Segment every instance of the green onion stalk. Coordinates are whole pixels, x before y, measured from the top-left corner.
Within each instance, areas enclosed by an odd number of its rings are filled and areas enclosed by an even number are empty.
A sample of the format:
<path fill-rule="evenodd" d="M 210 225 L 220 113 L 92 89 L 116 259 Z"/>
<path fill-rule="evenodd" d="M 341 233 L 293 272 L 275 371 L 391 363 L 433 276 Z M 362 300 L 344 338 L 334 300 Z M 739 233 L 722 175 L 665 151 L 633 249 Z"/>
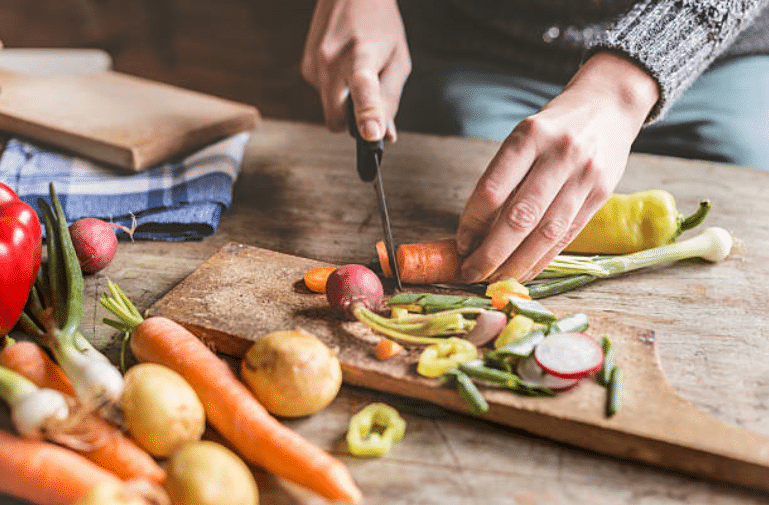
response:
<path fill-rule="evenodd" d="M 710 262 L 723 261 L 730 253 L 733 243 L 732 237 L 725 229 L 718 227 L 711 227 L 688 239 L 620 256 L 586 256 L 561 254 L 555 257 L 549 265 L 532 282 L 526 283 L 531 298 L 542 298 L 565 292 L 588 284 L 598 279 L 624 273 L 662 263 L 679 261 L 692 258 L 700 258 Z"/>
<path fill-rule="evenodd" d="M 7 368 L 0 366 L 0 397 L 9 405 L 11 412 L 11 420 L 16 430 L 22 437 L 34 439 L 55 438 L 55 434 L 60 431 L 70 417 L 70 410 L 66 399 L 60 392 L 46 388 L 39 388 L 33 383 L 21 375 Z"/>
<path fill-rule="evenodd" d="M 22 328 L 38 344 L 49 349 L 60 367 L 72 382 L 77 400 L 82 404 L 82 408 L 88 411 L 103 409 L 108 414 L 116 406 L 122 394 L 124 381 L 121 372 L 84 337 L 80 330 L 84 293 L 84 280 L 72 242 L 64 213 L 55 191 L 54 185 L 50 183 L 50 192 L 53 208 L 42 198 L 37 201 L 42 211 L 47 234 L 47 266 L 39 271 L 37 280 L 30 294 L 26 308 L 19 321 Z"/>

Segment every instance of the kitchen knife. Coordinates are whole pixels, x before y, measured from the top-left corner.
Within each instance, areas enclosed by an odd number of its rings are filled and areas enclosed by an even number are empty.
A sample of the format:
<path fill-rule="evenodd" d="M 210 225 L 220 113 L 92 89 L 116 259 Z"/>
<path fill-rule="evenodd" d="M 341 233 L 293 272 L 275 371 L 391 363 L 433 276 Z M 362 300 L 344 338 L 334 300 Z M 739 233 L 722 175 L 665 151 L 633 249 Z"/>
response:
<path fill-rule="evenodd" d="M 389 264 L 395 280 L 397 289 L 402 291 L 402 285 L 399 271 L 395 256 L 395 251 L 388 209 L 381 174 L 381 163 L 383 152 L 383 140 L 375 141 L 367 141 L 362 138 L 357 127 L 352 100 L 348 100 L 348 124 L 351 135 L 356 139 L 356 163 L 358 174 L 363 182 L 373 182 L 378 203 L 384 235 L 384 242 L 386 247 Z"/>

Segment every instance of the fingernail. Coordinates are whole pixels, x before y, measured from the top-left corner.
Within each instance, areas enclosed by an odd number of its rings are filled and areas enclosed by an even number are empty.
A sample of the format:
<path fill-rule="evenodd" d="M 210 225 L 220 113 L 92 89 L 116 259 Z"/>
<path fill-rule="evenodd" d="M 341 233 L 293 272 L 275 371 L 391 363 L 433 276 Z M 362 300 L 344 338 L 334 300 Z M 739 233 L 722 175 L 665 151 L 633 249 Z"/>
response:
<path fill-rule="evenodd" d="M 379 123 L 375 120 L 368 120 L 363 123 L 362 128 L 362 135 L 365 140 L 373 141 L 380 140 L 382 135 L 381 129 Z"/>
<path fill-rule="evenodd" d="M 457 239 L 457 252 L 462 256 L 466 255 L 469 251 L 471 242 L 471 238 L 469 234 L 466 233 L 461 235 Z"/>

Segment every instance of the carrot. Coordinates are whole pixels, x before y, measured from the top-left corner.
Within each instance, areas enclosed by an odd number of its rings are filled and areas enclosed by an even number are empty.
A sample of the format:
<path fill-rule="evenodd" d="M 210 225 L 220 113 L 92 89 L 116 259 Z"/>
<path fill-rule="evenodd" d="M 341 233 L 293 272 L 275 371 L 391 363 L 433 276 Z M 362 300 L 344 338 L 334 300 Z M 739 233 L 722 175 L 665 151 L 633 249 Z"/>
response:
<path fill-rule="evenodd" d="M 115 475 L 69 449 L 47 442 L 21 438 L 0 429 L 0 493 L 9 495 L 41 505 L 70 505 L 78 500 L 95 486 L 104 483 L 122 484 L 121 480 Z"/>
<path fill-rule="evenodd" d="M 326 283 L 330 274 L 337 268 L 333 266 L 319 266 L 311 269 L 305 272 L 303 280 L 308 289 L 316 293 L 325 293 L 326 289 Z"/>
<path fill-rule="evenodd" d="M 24 376 L 38 386 L 54 389 L 69 396 L 74 396 L 74 388 L 70 380 L 59 366 L 51 360 L 43 348 L 32 342 L 26 341 L 20 341 L 4 348 L 0 353 L 0 366 L 4 366 Z"/>
<path fill-rule="evenodd" d="M 495 291 L 492 295 L 491 300 L 492 306 L 497 309 L 501 310 L 505 308 L 508 302 L 512 298 L 518 298 L 531 299 L 531 297 L 528 297 L 523 294 L 519 292 L 507 291 Z"/>
<path fill-rule="evenodd" d="M 456 243 L 454 239 L 442 239 L 429 242 L 399 245 L 396 251 L 396 258 L 402 282 L 413 284 L 448 283 L 461 282 L 460 267 L 462 260 L 456 249 Z M 388 278 L 392 275 L 384 244 L 380 241 L 377 245 L 377 252 L 384 276 Z"/>
<path fill-rule="evenodd" d="M 150 317 L 136 327 L 131 338 L 131 348 L 138 361 L 152 362 L 168 366 L 183 376 L 197 393 L 203 403 L 208 421 L 247 460 L 277 475 L 308 488 L 328 499 L 356 503 L 361 499 L 361 493 L 344 464 L 281 423 L 260 404 L 224 361 L 216 355 L 198 338 L 176 322 L 163 317 Z"/>
<path fill-rule="evenodd" d="M 96 414 L 91 414 L 83 420 L 83 425 L 78 431 L 84 433 L 91 447 L 87 450 L 78 450 L 84 457 L 123 479 L 136 479 L 143 478 L 160 484 L 165 478 L 165 472 L 156 461 L 118 428 Z M 9 346 L 0 351 L 0 364 L 25 376 L 39 387 L 45 387 L 57 390 L 68 395 L 72 395 L 73 388 L 71 383 L 59 366 L 53 362 L 42 348 L 31 342 L 22 341 Z"/>
<path fill-rule="evenodd" d="M 392 357 L 398 354 L 403 351 L 403 346 L 396 342 L 392 340 L 386 338 L 382 338 L 377 344 L 375 348 L 375 355 L 377 359 L 383 361 Z"/>

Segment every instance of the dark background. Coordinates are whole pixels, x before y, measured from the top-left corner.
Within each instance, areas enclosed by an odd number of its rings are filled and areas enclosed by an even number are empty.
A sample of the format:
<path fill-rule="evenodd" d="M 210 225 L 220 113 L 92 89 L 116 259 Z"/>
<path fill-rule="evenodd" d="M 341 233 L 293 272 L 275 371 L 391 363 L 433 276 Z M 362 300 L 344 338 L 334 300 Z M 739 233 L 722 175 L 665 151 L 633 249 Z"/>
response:
<path fill-rule="evenodd" d="M 0 5 L 0 38 L 6 48 L 98 48 L 109 52 L 115 70 L 255 105 L 266 118 L 322 122 L 322 110 L 316 92 L 300 78 L 299 63 L 315 0 L 1 0 Z"/>

